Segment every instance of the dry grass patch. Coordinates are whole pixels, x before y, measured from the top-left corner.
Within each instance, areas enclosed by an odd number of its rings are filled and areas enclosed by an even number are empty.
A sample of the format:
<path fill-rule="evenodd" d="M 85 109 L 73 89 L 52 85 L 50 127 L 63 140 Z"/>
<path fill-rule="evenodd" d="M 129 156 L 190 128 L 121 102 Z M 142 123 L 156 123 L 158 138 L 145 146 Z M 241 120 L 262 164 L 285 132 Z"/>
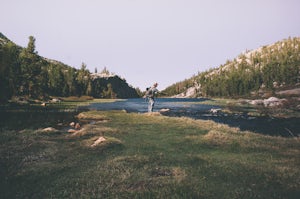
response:
<path fill-rule="evenodd" d="M 211 120 L 204 120 L 194 119 L 186 117 L 172 118 L 166 117 L 167 120 L 175 120 L 177 124 L 181 124 L 187 126 L 192 126 L 198 128 L 202 130 L 209 130 L 214 129 L 219 131 L 226 132 L 236 133 L 240 132 L 240 130 L 239 128 L 229 127 L 228 125 L 224 124 L 217 123 Z"/>
<path fill-rule="evenodd" d="M 45 128 L 41 128 L 36 130 L 35 133 L 57 133 L 61 132 L 61 131 L 52 127 L 49 127 Z"/>
<path fill-rule="evenodd" d="M 108 127 L 101 127 L 93 125 L 85 125 L 84 127 L 77 131 L 76 131 L 68 136 L 73 137 L 79 137 L 87 135 L 104 135 L 106 133 L 116 133 L 117 131 L 118 130 Z"/>
<path fill-rule="evenodd" d="M 233 138 L 230 134 L 218 131 L 219 130 L 212 130 L 207 133 L 207 134 L 203 136 L 203 140 L 209 143 L 209 144 L 216 145 L 226 145 L 233 142 Z"/>
<path fill-rule="evenodd" d="M 145 112 L 147 113 L 143 113 L 143 115 L 148 116 L 162 116 L 160 112 Z"/>
<path fill-rule="evenodd" d="M 121 145 L 122 143 L 122 141 L 116 138 L 107 136 L 95 136 L 91 138 L 83 140 L 82 142 L 84 146 L 92 148 L 101 147 L 112 145 Z"/>
<path fill-rule="evenodd" d="M 78 120 L 79 119 L 90 120 L 101 120 L 104 121 L 102 120 L 106 121 L 110 119 L 108 117 L 103 114 L 102 114 L 98 111 L 90 111 L 88 112 L 83 112 L 77 115 Z"/>

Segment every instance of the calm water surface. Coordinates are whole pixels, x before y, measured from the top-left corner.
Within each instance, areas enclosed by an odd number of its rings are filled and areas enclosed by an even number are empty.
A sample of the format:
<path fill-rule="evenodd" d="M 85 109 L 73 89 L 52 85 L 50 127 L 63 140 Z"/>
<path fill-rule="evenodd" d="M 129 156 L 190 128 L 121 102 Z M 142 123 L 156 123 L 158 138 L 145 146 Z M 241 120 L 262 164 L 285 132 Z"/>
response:
<path fill-rule="evenodd" d="M 212 120 L 216 122 L 226 124 L 233 127 L 238 127 L 242 130 L 248 130 L 263 134 L 266 134 L 276 136 L 286 136 L 284 137 L 299 136 L 300 134 L 300 118 L 293 118 L 285 119 L 281 118 L 263 117 L 256 117 L 250 116 L 246 113 L 240 114 L 211 114 L 210 111 L 213 108 L 221 108 L 217 106 L 201 104 L 196 103 L 208 100 L 203 98 L 197 99 L 189 99 L 167 98 L 157 98 L 154 108 L 154 111 L 158 111 L 165 108 L 170 109 L 170 111 L 162 114 L 167 116 L 182 117 L 190 117 L 196 119 Z M 147 112 L 147 100 L 138 98 L 140 99 L 130 99 L 122 101 L 118 101 L 113 103 L 100 103 L 92 104 L 86 108 L 88 109 L 99 110 L 125 110 L 128 112 L 138 112 L 142 113 Z"/>

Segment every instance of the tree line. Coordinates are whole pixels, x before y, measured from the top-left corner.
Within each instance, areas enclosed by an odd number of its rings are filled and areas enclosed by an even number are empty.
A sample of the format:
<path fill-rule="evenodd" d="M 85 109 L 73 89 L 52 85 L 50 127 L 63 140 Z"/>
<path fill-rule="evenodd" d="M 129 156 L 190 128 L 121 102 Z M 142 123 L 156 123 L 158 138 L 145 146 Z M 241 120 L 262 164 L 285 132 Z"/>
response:
<path fill-rule="evenodd" d="M 39 99 L 46 99 L 52 96 L 59 96 L 63 97 L 74 96 L 79 96 L 86 95 L 101 98 L 125 98 L 120 94 L 119 88 L 113 87 L 116 84 L 109 81 L 102 81 L 97 78 L 92 78 L 90 72 L 87 68 L 86 64 L 82 63 L 81 68 L 77 69 L 74 68 L 57 61 L 49 60 L 38 55 L 35 45 L 35 38 L 30 35 L 28 44 L 26 48 L 21 48 L 9 40 L 0 32 L 0 101 L 5 102 L 15 96 L 27 96 L 28 98 Z M 134 88 L 129 86 L 124 79 L 119 78 L 110 81 L 114 82 L 117 81 L 122 81 L 123 89 L 127 90 L 130 94 L 126 95 L 126 97 L 138 97 L 137 93 Z"/>
<path fill-rule="evenodd" d="M 259 50 L 249 51 L 240 55 L 235 59 L 231 61 L 229 59 L 224 65 L 198 74 L 189 79 L 174 84 L 166 89 L 166 92 L 170 95 L 175 95 L 185 91 L 188 88 L 196 84 L 200 86 L 200 90 L 197 96 L 218 97 L 248 96 L 252 93 L 256 93 L 261 89 L 263 89 L 271 92 L 280 87 L 296 86 L 300 81 L 300 38 L 288 38 L 273 45 L 261 47 Z"/>

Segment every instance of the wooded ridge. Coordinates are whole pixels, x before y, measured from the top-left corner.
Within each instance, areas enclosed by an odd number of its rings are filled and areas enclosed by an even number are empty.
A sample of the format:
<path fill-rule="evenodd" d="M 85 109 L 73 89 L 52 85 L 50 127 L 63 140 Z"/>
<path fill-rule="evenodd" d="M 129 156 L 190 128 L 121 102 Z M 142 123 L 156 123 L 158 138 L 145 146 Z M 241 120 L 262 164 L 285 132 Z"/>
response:
<path fill-rule="evenodd" d="M 247 51 L 241 54 L 236 58 L 232 60 L 229 60 L 224 64 L 204 72 L 199 73 L 190 78 L 174 84 L 162 91 L 170 96 L 181 94 L 183 97 L 192 87 L 195 90 L 193 94 L 188 97 L 257 97 L 278 91 L 294 88 L 299 88 L 300 76 L 300 37 L 296 37 L 294 38 L 288 38 L 271 45 L 261 47 L 255 50 Z"/>
<path fill-rule="evenodd" d="M 92 74 L 87 68 L 86 64 L 82 63 L 81 69 L 77 69 L 61 62 L 42 57 L 37 52 L 35 48 L 35 38 L 30 35 L 28 44 L 26 48 L 22 48 L 11 41 L 1 33 L 0 34 L 0 102 L 6 102 L 14 96 L 23 96 L 27 98 L 44 100 L 52 96 L 66 97 L 71 96 L 79 96 L 86 95 L 98 98 L 134 98 L 139 96 L 136 90 L 127 84 L 126 80 L 116 75 L 112 75 L 106 68 L 100 73 Z M 107 76 L 101 76 L 101 73 L 105 73 Z"/>

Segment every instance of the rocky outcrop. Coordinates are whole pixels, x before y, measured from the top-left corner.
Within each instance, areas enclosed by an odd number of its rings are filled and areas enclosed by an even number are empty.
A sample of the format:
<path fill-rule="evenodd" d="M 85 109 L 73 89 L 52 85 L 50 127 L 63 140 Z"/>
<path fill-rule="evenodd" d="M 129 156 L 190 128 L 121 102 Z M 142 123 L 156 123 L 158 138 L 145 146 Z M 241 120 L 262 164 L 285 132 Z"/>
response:
<path fill-rule="evenodd" d="M 267 99 L 266 99 L 246 100 L 247 104 L 248 103 L 255 106 L 273 107 L 278 107 L 283 106 L 286 101 L 287 103 L 287 100 L 285 99 L 280 99 L 275 97 L 271 97 Z"/>
<path fill-rule="evenodd" d="M 177 95 L 172 96 L 172 98 L 195 98 L 197 95 L 199 91 L 199 87 L 198 86 L 194 86 L 189 88 L 186 90 L 186 91 Z"/>
<path fill-rule="evenodd" d="M 127 83 L 125 79 L 123 79 L 116 75 L 98 76 L 94 75 L 93 77 L 93 81 L 94 89 L 98 91 L 94 93 L 93 97 L 98 98 L 119 98 L 123 99 L 132 98 L 138 98 L 139 96 L 136 90 Z"/>

